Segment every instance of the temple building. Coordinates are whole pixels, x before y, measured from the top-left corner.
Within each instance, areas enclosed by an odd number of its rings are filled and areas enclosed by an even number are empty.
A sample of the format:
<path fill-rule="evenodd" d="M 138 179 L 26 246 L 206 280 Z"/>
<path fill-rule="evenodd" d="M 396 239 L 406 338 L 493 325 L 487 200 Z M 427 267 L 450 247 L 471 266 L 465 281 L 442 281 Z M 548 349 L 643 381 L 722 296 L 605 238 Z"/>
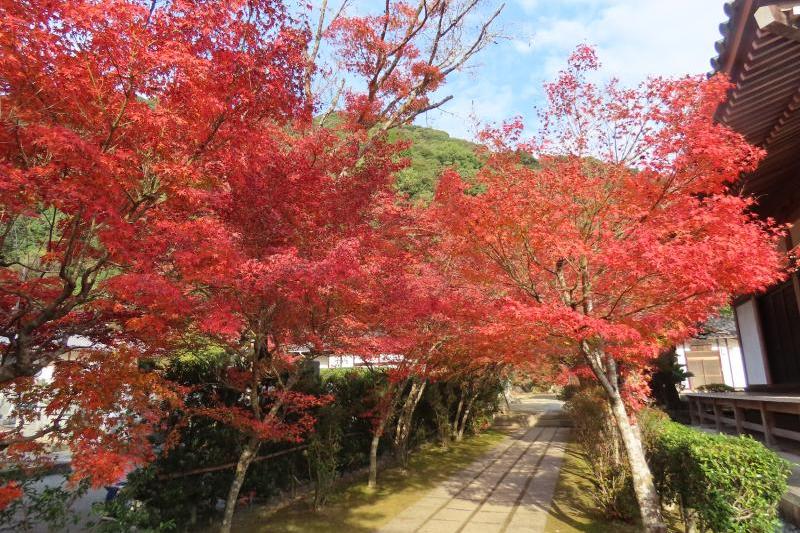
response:
<path fill-rule="evenodd" d="M 765 149 L 767 155 L 754 172 L 743 176 L 735 185 L 736 191 L 756 197 L 755 211 L 758 216 L 792 226 L 779 248 L 788 256 L 789 264 L 797 262 L 790 251 L 800 246 L 800 0 L 790 2 L 770 0 L 735 0 L 724 5 L 728 20 L 720 26 L 723 38 L 716 43 L 718 56 L 712 60 L 713 71 L 728 74 L 733 84 L 728 100 L 717 110 L 716 120 L 743 134 L 749 142 Z M 689 402 L 691 420 L 696 424 L 710 424 L 718 430 L 752 434 L 764 440 L 767 445 L 797 451 L 800 440 L 800 281 L 796 272 L 759 294 L 742 295 L 735 299 L 733 307 L 745 384 L 743 392 L 690 392 L 683 395 Z M 791 514 L 800 520 L 800 505 L 793 505 Z M 791 489 L 800 503 L 800 486 Z"/>
<path fill-rule="evenodd" d="M 719 55 L 711 61 L 715 71 L 727 74 L 735 85 L 727 102 L 718 109 L 717 119 L 745 136 L 748 141 L 765 149 L 768 154 L 756 171 L 743 177 L 737 186 L 744 193 L 758 198 L 757 213 L 762 217 L 793 225 L 781 247 L 784 252 L 800 245 L 800 24 L 800 1 L 736 0 L 725 5 L 728 21 L 721 25 L 722 39 L 716 43 Z M 796 272 L 785 281 L 775 285 L 763 294 L 741 296 L 733 303 L 748 390 L 800 391 L 800 283 Z"/>

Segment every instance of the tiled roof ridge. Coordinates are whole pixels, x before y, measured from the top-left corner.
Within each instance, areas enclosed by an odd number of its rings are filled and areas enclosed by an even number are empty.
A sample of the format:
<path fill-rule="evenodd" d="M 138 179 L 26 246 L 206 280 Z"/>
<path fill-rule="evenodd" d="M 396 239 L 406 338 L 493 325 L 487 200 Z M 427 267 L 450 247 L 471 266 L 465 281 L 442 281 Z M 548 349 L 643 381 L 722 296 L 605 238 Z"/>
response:
<path fill-rule="evenodd" d="M 726 19 L 719 24 L 719 31 L 722 38 L 715 42 L 714 44 L 717 55 L 711 58 L 710 62 L 712 69 L 708 74 L 710 76 L 720 71 L 724 63 L 726 53 L 730 44 L 728 40 L 734 30 L 734 23 L 738 21 L 739 8 L 744 0 L 731 0 L 724 3 L 723 8 Z"/>

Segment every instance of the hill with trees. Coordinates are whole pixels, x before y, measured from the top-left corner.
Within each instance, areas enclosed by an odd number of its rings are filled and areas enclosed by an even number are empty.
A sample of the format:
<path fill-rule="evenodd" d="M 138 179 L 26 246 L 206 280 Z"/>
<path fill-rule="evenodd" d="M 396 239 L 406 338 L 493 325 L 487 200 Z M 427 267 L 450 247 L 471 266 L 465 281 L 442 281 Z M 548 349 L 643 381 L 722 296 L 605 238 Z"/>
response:
<path fill-rule="evenodd" d="M 405 126 L 392 132 L 393 140 L 406 139 L 411 141 L 411 146 L 400 154 L 410 159 L 410 165 L 398 173 L 395 186 L 398 191 L 418 201 L 426 202 L 431 200 L 441 171 L 446 168 L 453 167 L 462 175 L 473 176 L 482 165 L 475 151 L 476 145 L 466 140 L 451 137 L 444 131 L 418 126 Z"/>

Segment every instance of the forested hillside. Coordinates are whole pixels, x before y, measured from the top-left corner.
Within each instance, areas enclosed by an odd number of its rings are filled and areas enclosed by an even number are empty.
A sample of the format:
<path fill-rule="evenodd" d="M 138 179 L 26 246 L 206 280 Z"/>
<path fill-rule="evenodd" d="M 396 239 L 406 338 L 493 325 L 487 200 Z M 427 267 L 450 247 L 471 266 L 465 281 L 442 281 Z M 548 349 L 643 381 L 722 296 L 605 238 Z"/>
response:
<path fill-rule="evenodd" d="M 443 169 L 452 166 L 465 175 L 471 176 L 480 168 L 480 162 L 475 153 L 475 145 L 468 141 L 450 137 L 445 131 L 416 126 L 407 126 L 393 133 L 393 137 L 412 140 L 412 146 L 401 154 L 411 159 L 411 165 L 399 173 L 396 183 L 397 190 L 416 200 L 426 202 L 432 198 L 438 176 Z"/>
<path fill-rule="evenodd" d="M 476 153 L 477 145 L 465 140 L 451 137 L 444 131 L 418 126 L 406 126 L 389 133 L 393 139 L 406 139 L 412 142 L 411 146 L 400 154 L 411 159 L 410 166 L 398 173 L 395 184 L 397 191 L 408 196 L 414 201 L 427 202 L 432 199 L 441 171 L 448 167 L 454 167 L 463 176 L 470 178 L 475 175 L 482 165 L 481 159 Z M 538 161 L 530 154 L 519 152 L 520 163 L 530 167 L 538 167 Z M 473 192 L 479 192 L 482 188 L 477 185 Z"/>

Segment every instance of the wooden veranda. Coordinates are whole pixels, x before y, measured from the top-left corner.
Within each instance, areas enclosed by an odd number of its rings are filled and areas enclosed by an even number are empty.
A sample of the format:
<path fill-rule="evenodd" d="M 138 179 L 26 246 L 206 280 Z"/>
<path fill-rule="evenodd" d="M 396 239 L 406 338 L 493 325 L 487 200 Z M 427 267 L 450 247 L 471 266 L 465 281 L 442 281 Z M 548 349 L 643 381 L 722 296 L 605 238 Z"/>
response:
<path fill-rule="evenodd" d="M 697 425 L 711 425 L 718 431 L 734 430 L 740 434 L 751 432 L 761 435 L 768 446 L 776 446 L 778 437 L 800 443 L 800 395 L 789 395 L 747 392 L 734 392 L 732 393 L 687 393 L 683 395 L 688 401 L 691 421 Z"/>

